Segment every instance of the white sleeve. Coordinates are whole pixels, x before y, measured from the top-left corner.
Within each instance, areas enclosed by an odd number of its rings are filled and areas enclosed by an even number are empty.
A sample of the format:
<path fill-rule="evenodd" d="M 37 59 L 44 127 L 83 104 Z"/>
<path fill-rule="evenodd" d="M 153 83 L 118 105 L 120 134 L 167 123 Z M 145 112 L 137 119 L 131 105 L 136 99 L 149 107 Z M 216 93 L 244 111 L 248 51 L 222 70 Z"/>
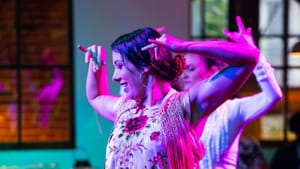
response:
<path fill-rule="evenodd" d="M 262 54 L 260 58 L 259 62 L 254 70 L 254 74 L 259 85 L 261 90 L 261 92 L 252 96 L 246 97 L 241 100 L 240 110 L 244 117 L 246 121 L 252 121 L 266 113 L 272 109 L 282 97 L 282 93 L 278 83 L 275 77 L 273 69 L 266 59 Z"/>

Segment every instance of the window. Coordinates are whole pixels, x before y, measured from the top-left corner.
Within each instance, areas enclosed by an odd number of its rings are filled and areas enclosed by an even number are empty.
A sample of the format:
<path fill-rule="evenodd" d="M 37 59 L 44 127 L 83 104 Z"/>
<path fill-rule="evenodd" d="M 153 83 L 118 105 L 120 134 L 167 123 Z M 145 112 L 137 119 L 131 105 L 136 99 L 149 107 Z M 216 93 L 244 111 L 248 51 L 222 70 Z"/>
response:
<path fill-rule="evenodd" d="M 300 57 L 289 54 L 295 44 L 300 41 L 300 23 L 298 17 L 300 13 L 300 5 L 299 0 L 286 0 L 284 1 L 278 0 L 244 1 L 236 0 L 191 0 L 191 28 L 190 33 L 191 39 L 207 39 L 216 37 L 220 38 L 224 37 L 221 32 L 222 28 L 234 28 L 236 25 L 229 25 L 228 20 L 235 24 L 233 17 L 240 15 L 246 25 L 247 21 L 253 24 L 249 24 L 252 28 L 253 35 L 261 51 L 267 58 L 275 70 L 275 75 L 282 89 L 284 95 L 282 100 L 269 112 L 260 118 L 248 125 L 243 136 L 255 137 L 260 140 L 265 145 L 275 145 L 269 143 L 274 143 L 291 140 L 296 136 L 288 131 L 288 118 L 295 112 L 300 109 L 299 105 L 300 101 Z M 250 95 L 259 92 L 259 88 L 253 75 L 239 93 L 240 97 Z"/>
<path fill-rule="evenodd" d="M 70 148 L 74 146 L 73 137 L 73 76 L 72 53 L 72 39 L 71 0 L 45 0 L 41 1 L 35 0 L 10 0 L 6 1 L 0 1 L 0 103 L 0 148 L 4 149 L 63 148 Z"/>
<path fill-rule="evenodd" d="M 199 40 L 200 39 L 207 39 L 219 37 L 224 37 L 222 31 L 223 28 L 228 28 L 228 0 L 191 0 L 191 5 L 190 9 L 191 13 L 190 15 L 191 17 L 191 39 Z"/>
<path fill-rule="evenodd" d="M 300 97 L 300 57 L 289 54 L 296 43 L 300 41 L 300 23 L 298 17 L 300 13 L 300 6 L 299 2 L 292 0 L 281 1 L 279 0 L 262 0 L 260 3 L 260 17 L 259 15 L 260 25 L 259 30 L 261 35 L 259 41 L 261 50 L 276 69 L 276 77 L 283 89 L 284 97 L 275 109 L 262 118 L 263 127 L 261 138 L 263 140 L 289 140 L 294 139 L 295 136 L 288 131 L 288 118 L 299 109 Z"/>

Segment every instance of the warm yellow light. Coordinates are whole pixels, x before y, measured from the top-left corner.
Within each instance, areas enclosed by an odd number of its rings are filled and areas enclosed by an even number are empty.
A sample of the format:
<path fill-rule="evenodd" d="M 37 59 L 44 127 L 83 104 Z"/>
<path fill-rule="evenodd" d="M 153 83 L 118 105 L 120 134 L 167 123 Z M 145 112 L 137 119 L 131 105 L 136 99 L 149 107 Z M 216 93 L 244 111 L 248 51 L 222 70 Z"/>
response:
<path fill-rule="evenodd" d="M 294 57 L 300 57 L 300 41 L 298 41 L 293 47 L 291 52 L 290 53 L 291 56 Z"/>
<path fill-rule="evenodd" d="M 300 57 L 300 52 L 292 52 L 289 54 L 293 57 Z"/>

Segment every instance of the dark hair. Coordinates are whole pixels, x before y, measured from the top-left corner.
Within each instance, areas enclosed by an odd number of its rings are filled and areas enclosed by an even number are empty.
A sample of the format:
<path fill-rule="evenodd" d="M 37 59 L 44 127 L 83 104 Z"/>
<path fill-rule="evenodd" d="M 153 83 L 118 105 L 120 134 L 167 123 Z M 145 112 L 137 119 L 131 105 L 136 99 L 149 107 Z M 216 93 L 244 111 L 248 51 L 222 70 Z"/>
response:
<path fill-rule="evenodd" d="M 256 140 L 245 138 L 241 138 L 240 143 L 239 141 L 238 165 L 238 169 L 242 169 L 261 168 L 267 168 L 268 166 L 267 160 L 266 159 L 263 153 L 263 150 L 260 144 Z"/>
<path fill-rule="evenodd" d="M 149 39 L 154 39 L 158 38 L 162 35 L 152 28 L 147 27 L 139 29 L 132 32 L 122 35 L 115 40 L 111 45 L 112 50 L 121 54 L 125 61 L 129 61 L 138 69 L 145 67 L 149 67 L 151 72 L 157 75 L 163 79 L 172 82 L 177 79 L 183 71 L 181 66 L 185 63 L 183 59 L 181 60 L 181 64 L 178 64 L 178 58 L 174 59 L 171 52 L 169 52 L 166 48 L 160 47 L 157 48 L 158 58 L 155 58 L 154 49 L 142 51 L 142 47 L 146 46 L 146 45 L 150 44 Z"/>
<path fill-rule="evenodd" d="M 226 64 L 223 62 L 213 59 L 206 57 L 204 57 L 206 69 L 207 67 L 208 71 L 211 67 L 215 66 L 219 69 L 217 70 L 224 68 Z"/>
<path fill-rule="evenodd" d="M 295 112 L 291 117 L 289 121 L 289 129 L 293 132 L 297 134 L 300 134 L 300 110 L 299 110 Z"/>

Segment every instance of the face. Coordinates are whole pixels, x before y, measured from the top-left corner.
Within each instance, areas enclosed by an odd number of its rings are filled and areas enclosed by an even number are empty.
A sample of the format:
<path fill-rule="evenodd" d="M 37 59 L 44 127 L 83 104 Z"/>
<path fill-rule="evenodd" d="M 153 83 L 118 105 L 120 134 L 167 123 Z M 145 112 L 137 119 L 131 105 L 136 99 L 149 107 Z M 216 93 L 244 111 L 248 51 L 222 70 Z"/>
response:
<path fill-rule="evenodd" d="M 189 53 L 184 55 L 186 62 L 186 66 L 187 66 L 181 77 L 180 77 L 184 84 L 184 88 L 185 90 L 189 88 L 197 82 L 201 80 L 205 80 L 210 77 L 213 73 L 212 71 L 207 69 L 205 63 L 204 57 L 201 56 L 197 54 Z"/>
<path fill-rule="evenodd" d="M 116 52 L 112 52 L 112 57 L 114 69 L 113 78 L 112 76 L 113 81 L 117 82 L 120 84 L 120 88 L 122 95 L 126 95 L 129 99 L 139 100 L 145 97 L 145 89 L 144 84 L 141 83 L 140 77 L 141 71 L 138 70 L 133 64 L 128 61 L 125 66 L 124 60 L 120 54 L 121 53 Z"/>

